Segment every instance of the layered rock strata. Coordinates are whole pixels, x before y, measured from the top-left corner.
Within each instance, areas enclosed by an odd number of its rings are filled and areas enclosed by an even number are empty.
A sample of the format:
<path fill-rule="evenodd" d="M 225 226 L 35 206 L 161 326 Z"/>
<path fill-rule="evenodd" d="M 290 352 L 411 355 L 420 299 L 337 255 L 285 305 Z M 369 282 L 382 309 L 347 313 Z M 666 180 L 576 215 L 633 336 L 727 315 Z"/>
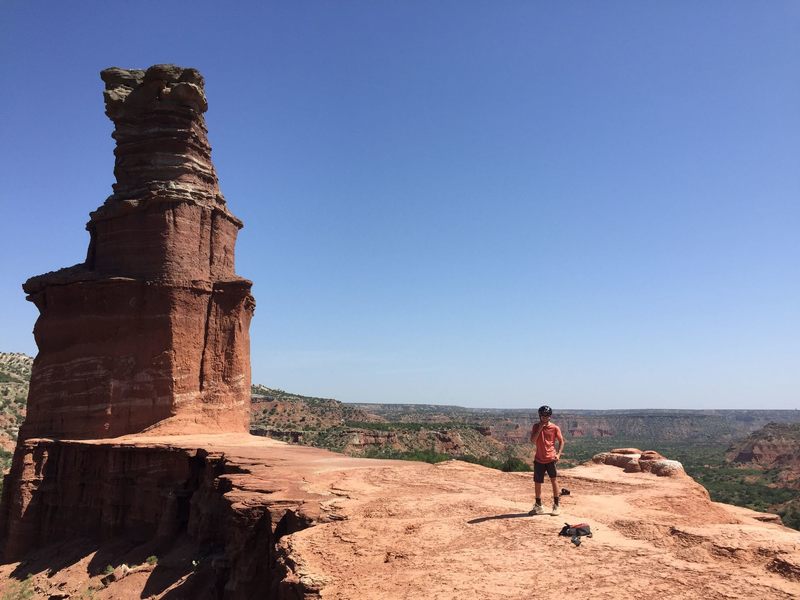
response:
<path fill-rule="evenodd" d="M 85 263 L 29 279 L 22 287 L 41 313 L 33 331 L 39 350 L 32 371 L 27 419 L 20 432 L 20 438 L 43 437 L 81 439 L 113 437 L 142 431 L 157 424 L 163 431 L 247 431 L 250 387 L 249 325 L 254 309 L 250 281 L 235 275 L 234 248 L 241 222 L 227 209 L 211 159 L 203 113 L 207 110 L 203 78 L 196 70 L 158 64 L 144 71 L 113 68 L 102 71 L 106 112 L 115 125 L 112 137 L 116 140 L 113 194 L 89 218 L 90 243 Z"/>
<path fill-rule="evenodd" d="M 162 578 L 181 589 L 177 597 L 242 599 L 267 597 L 296 599 L 295 588 L 275 554 L 279 538 L 317 523 L 324 523 L 334 519 L 319 506 L 320 495 L 301 490 L 302 474 L 310 475 L 318 462 L 337 458 L 326 451 L 284 451 L 282 443 L 241 434 L 119 438 L 115 440 L 64 441 L 33 439 L 21 443 L 10 475 L 16 493 L 5 487 L 0 522 L 5 543 L 3 561 L 17 561 L 26 557 L 36 563 L 38 549 L 67 542 L 59 557 L 40 557 L 50 570 L 68 554 L 82 550 L 77 540 L 88 540 L 93 550 L 106 544 L 123 544 L 105 561 L 109 564 L 138 563 L 150 555 L 161 557 Z M 167 590 L 149 589 L 153 594 Z"/>
<path fill-rule="evenodd" d="M 752 433 L 746 440 L 728 449 L 726 457 L 729 462 L 767 469 L 774 469 L 778 471 L 777 481 L 789 488 L 800 490 L 800 423 L 770 423 L 761 429 Z"/>

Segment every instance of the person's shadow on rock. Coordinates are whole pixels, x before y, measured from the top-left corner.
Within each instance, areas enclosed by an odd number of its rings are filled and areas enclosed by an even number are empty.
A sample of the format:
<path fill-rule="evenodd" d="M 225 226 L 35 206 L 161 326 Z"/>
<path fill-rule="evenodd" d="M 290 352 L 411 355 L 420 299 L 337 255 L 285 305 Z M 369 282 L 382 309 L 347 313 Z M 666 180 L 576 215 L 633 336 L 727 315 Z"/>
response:
<path fill-rule="evenodd" d="M 496 515 L 477 518 L 471 520 L 466 523 L 470 524 L 476 524 L 491 520 L 506 519 L 526 517 L 531 516 L 526 512 L 524 513 L 513 513 Z"/>

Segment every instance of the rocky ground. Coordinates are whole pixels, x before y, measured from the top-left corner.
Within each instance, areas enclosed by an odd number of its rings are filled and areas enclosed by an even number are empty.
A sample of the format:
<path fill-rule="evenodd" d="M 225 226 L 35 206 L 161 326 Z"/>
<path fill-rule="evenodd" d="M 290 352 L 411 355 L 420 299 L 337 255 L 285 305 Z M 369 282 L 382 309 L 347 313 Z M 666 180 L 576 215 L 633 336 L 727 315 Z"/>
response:
<path fill-rule="evenodd" d="M 717 600 L 747 597 L 788 600 L 800 596 L 800 534 L 773 521 L 774 517 L 710 501 L 705 490 L 686 475 L 662 476 L 630 472 L 609 464 L 587 464 L 564 472 L 559 484 L 572 492 L 562 500 L 562 514 L 528 517 L 532 496 L 530 475 L 503 472 L 457 461 L 435 464 L 359 459 L 257 437 L 228 435 L 218 436 L 131 437 L 113 441 L 81 442 L 81 446 L 125 446 L 130 451 L 203 448 L 226 459 L 228 467 L 218 486 L 229 507 L 290 506 L 310 524 L 275 538 L 274 557 L 283 581 L 273 597 L 338 599 L 383 598 L 532 598 L 545 588 L 548 596 L 605 599 L 703 598 Z M 176 534 L 174 544 L 148 564 L 147 545 L 138 549 L 118 539 L 100 546 L 72 543 L 69 557 L 57 539 L 32 553 L 25 562 L 0 566 L 3 594 L 25 592 L 36 598 L 203 598 L 211 567 L 197 554 L 198 546 Z M 564 523 L 589 522 L 595 535 L 578 546 L 557 535 Z M 130 570 L 122 568 L 121 561 L 128 557 Z"/>
<path fill-rule="evenodd" d="M 296 534 L 281 542 L 299 566 L 297 576 L 318 584 L 322 598 L 531 598 L 541 587 L 555 597 L 581 595 L 597 599 L 640 598 L 792 598 L 800 594 L 800 535 L 780 526 L 759 521 L 762 515 L 710 502 L 703 489 L 687 478 L 666 479 L 647 474 L 624 473 L 621 469 L 604 465 L 583 466 L 568 472 L 560 482 L 571 490 L 560 515 L 529 517 L 531 490 L 529 477 L 519 474 L 500 474 L 472 465 L 452 461 L 434 467 L 388 468 L 360 472 L 337 482 L 335 492 L 342 495 L 337 505 L 353 518 Z M 564 522 L 590 522 L 595 535 L 577 547 L 557 534 Z"/>

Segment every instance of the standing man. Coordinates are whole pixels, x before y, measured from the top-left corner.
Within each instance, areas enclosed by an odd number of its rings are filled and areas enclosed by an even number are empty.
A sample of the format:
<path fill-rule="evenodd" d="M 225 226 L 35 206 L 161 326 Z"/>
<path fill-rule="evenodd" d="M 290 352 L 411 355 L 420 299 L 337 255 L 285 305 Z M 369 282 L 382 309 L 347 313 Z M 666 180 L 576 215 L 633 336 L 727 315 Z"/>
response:
<path fill-rule="evenodd" d="M 545 513 L 541 503 L 541 490 L 546 472 L 550 478 L 553 495 L 553 507 L 550 515 L 559 515 L 559 489 L 557 483 L 556 463 L 560 458 L 565 444 L 560 428 L 550 421 L 552 414 L 552 409 L 545 405 L 538 408 L 539 422 L 533 425 L 530 436 L 530 440 L 536 447 L 534 466 L 535 503 L 529 515 L 540 515 Z M 555 446 L 556 440 L 559 446 L 557 451 Z"/>

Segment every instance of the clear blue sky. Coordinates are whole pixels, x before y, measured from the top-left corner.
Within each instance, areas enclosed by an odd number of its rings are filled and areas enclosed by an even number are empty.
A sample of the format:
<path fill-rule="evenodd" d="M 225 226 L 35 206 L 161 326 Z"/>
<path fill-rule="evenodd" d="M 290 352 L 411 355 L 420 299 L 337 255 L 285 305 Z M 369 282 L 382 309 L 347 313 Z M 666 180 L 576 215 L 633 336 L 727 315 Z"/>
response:
<path fill-rule="evenodd" d="M 19 284 L 32 275 L 81 262 L 86 254 L 88 213 L 104 201 L 113 184 L 112 125 L 103 113 L 101 69 L 109 66 L 144 67 L 165 61 L 198 68 L 206 77 L 213 156 L 228 205 L 245 223 L 237 249 L 237 271 L 254 281 L 257 311 L 251 328 L 254 383 L 349 401 L 452 403 L 466 406 L 592 408 L 659 407 L 702 408 L 800 408 L 800 2 L 673 1 L 583 2 L 352 1 L 342 2 L 38 2 L 6 0 L 0 5 L 2 262 L 0 268 L 0 350 L 37 352 L 31 333 L 37 310 L 25 300 Z"/>

